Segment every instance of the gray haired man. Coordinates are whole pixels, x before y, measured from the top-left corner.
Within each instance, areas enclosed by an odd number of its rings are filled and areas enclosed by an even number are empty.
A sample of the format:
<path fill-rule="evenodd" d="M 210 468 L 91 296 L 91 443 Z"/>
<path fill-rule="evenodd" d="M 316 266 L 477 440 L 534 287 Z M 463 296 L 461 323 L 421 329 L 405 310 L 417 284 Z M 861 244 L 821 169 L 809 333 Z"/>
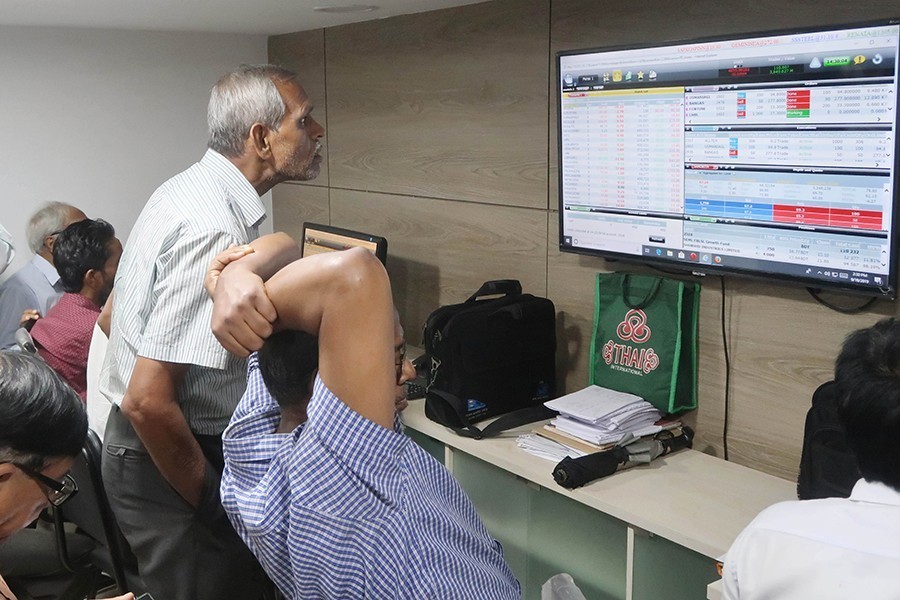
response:
<path fill-rule="evenodd" d="M 32 215 L 27 226 L 28 244 L 34 255 L 30 261 L 0 285 L 0 350 L 15 346 L 15 332 L 18 328 L 24 310 L 33 309 L 44 315 L 58 301 L 64 291 L 53 263 L 53 248 L 56 236 L 70 224 L 85 219 L 85 214 L 77 208 L 67 204 L 58 202 L 52 202 L 45 205 Z"/>
<path fill-rule="evenodd" d="M 210 261 L 231 246 L 243 247 L 258 237 L 258 227 L 266 216 L 260 197 L 281 181 L 313 179 L 319 172 L 319 146 L 325 130 L 311 117 L 312 104 L 293 73 L 276 66 L 243 66 L 221 78 L 212 90 L 208 109 L 209 149 L 200 161 L 160 186 L 145 206 L 128 239 L 117 274 L 109 346 L 100 383 L 101 392 L 113 403 L 105 434 L 104 481 L 120 525 L 137 558 L 142 579 L 155 598 L 184 599 L 260 598 L 271 587 L 224 515 L 218 493 L 223 462 L 220 436 L 245 388 L 245 362 L 221 348 L 209 325 L 213 306 L 203 286 Z M 238 262 L 241 276 L 220 292 L 245 299 L 230 318 L 260 325 L 267 336 L 276 314 L 265 293 L 263 281 L 300 253 L 290 236 L 276 234 L 253 245 L 254 253 Z"/>

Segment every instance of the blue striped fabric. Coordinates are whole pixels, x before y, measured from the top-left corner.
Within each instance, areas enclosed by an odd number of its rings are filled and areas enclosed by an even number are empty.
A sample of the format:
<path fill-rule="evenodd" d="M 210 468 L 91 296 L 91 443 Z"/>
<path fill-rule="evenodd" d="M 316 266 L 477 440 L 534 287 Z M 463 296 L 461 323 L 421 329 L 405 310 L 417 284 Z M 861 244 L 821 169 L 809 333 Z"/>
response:
<path fill-rule="evenodd" d="M 147 202 L 125 244 L 115 283 L 116 294 L 108 350 L 101 375 L 100 390 L 110 401 L 120 404 L 138 356 L 161 361 L 191 365 L 179 393 L 181 408 L 192 431 L 199 434 L 218 435 L 223 431 L 244 389 L 244 361 L 230 354 L 218 343 L 210 328 L 212 303 L 203 287 L 203 280 L 211 260 L 230 245 L 250 242 L 258 236 L 258 226 L 265 217 L 265 209 L 253 186 L 229 160 L 209 149 L 200 161 L 162 184 Z"/>
<path fill-rule="evenodd" d="M 378 598 L 503 599 L 520 597 L 520 587 L 502 555 L 500 544 L 489 535 L 463 490 L 446 469 L 401 432 L 399 422 L 393 432 L 362 418 L 336 398 L 317 378 L 306 425 L 291 434 L 272 435 L 278 423 L 278 407 L 262 383 L 255 361 L 251 358 L 247 390 L 224 436 L 226 468 L 222 481 L 222 502 L 236 529 L 287 598 Z"/>

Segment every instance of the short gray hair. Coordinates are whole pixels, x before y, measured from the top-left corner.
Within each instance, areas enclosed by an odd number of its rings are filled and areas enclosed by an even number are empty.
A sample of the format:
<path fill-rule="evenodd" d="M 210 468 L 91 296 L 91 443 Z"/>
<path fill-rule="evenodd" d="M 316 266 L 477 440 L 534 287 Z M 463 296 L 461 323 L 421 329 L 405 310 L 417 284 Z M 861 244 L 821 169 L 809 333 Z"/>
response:
<path fill-rule="evenodd" d="M 276 131 L 285 115 L 285 105 L 274 81 L 290 81 L 296 77 L 295 73 L 275 65 L 241 65 L 239 68 L 223 76 L 212 88 L 208 108 L 209 148 L 228 157 L 236 157 L 243 154 L 245 141 L 253 124 L 260 123 Z"/>
<path fill-rule="evenodd" d="M 39 253 L 44 243 L 44 239 L 49 236 L 62 231 L 69 224 L 72 213 L 80 210 L 73 206 L 62 202 L 49 202 L 32 215 L 26 227 L 26 235 L 29 246 L 33 253 Z"/>

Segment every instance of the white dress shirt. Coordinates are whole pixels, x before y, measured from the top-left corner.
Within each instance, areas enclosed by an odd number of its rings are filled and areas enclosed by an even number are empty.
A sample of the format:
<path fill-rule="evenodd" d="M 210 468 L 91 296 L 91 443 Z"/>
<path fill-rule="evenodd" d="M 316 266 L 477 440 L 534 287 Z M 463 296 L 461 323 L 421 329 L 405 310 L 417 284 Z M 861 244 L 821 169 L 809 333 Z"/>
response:
<path fill-rule="evenodd" d="M 850 497 L 778 503 L 761 512 L 737 538 L 726 556 L 723 574 L 724 598 L 748 600 L 765 599 L 795 600 L 862 599 L 900 599 L 900 493 L 886 485 L 861 479 L 855 484 Z"/>

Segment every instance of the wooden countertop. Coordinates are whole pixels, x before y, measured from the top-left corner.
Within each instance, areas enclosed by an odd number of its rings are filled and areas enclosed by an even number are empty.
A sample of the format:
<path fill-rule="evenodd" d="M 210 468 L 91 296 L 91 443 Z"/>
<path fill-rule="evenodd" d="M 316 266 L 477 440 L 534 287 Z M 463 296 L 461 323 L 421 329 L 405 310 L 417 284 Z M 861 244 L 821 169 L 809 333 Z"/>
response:
<path fill-rule="evenodd" d="M 506 432 L 500 437 L 483 440 L 475 440 L 458 436 L 453 431 L 431 421 L 424 415 L 424 400 L 413 400 L 402 416 L 407 426 L 452 447 L 612 516 L 638 528 L 660 536 L 713 559 L 720 559 L 740 531 L 763 509 L 779 501 L 796 499 L 795 483 L 692 450 L 685 450 L 657 459 L 650 464 L 629 469 L 571 491 L 556 484 L 551 475 L 554 463 L 528 454 L 517 447 L 514 441 L 517 435 L 531 430 L 535 424 Z"/>

